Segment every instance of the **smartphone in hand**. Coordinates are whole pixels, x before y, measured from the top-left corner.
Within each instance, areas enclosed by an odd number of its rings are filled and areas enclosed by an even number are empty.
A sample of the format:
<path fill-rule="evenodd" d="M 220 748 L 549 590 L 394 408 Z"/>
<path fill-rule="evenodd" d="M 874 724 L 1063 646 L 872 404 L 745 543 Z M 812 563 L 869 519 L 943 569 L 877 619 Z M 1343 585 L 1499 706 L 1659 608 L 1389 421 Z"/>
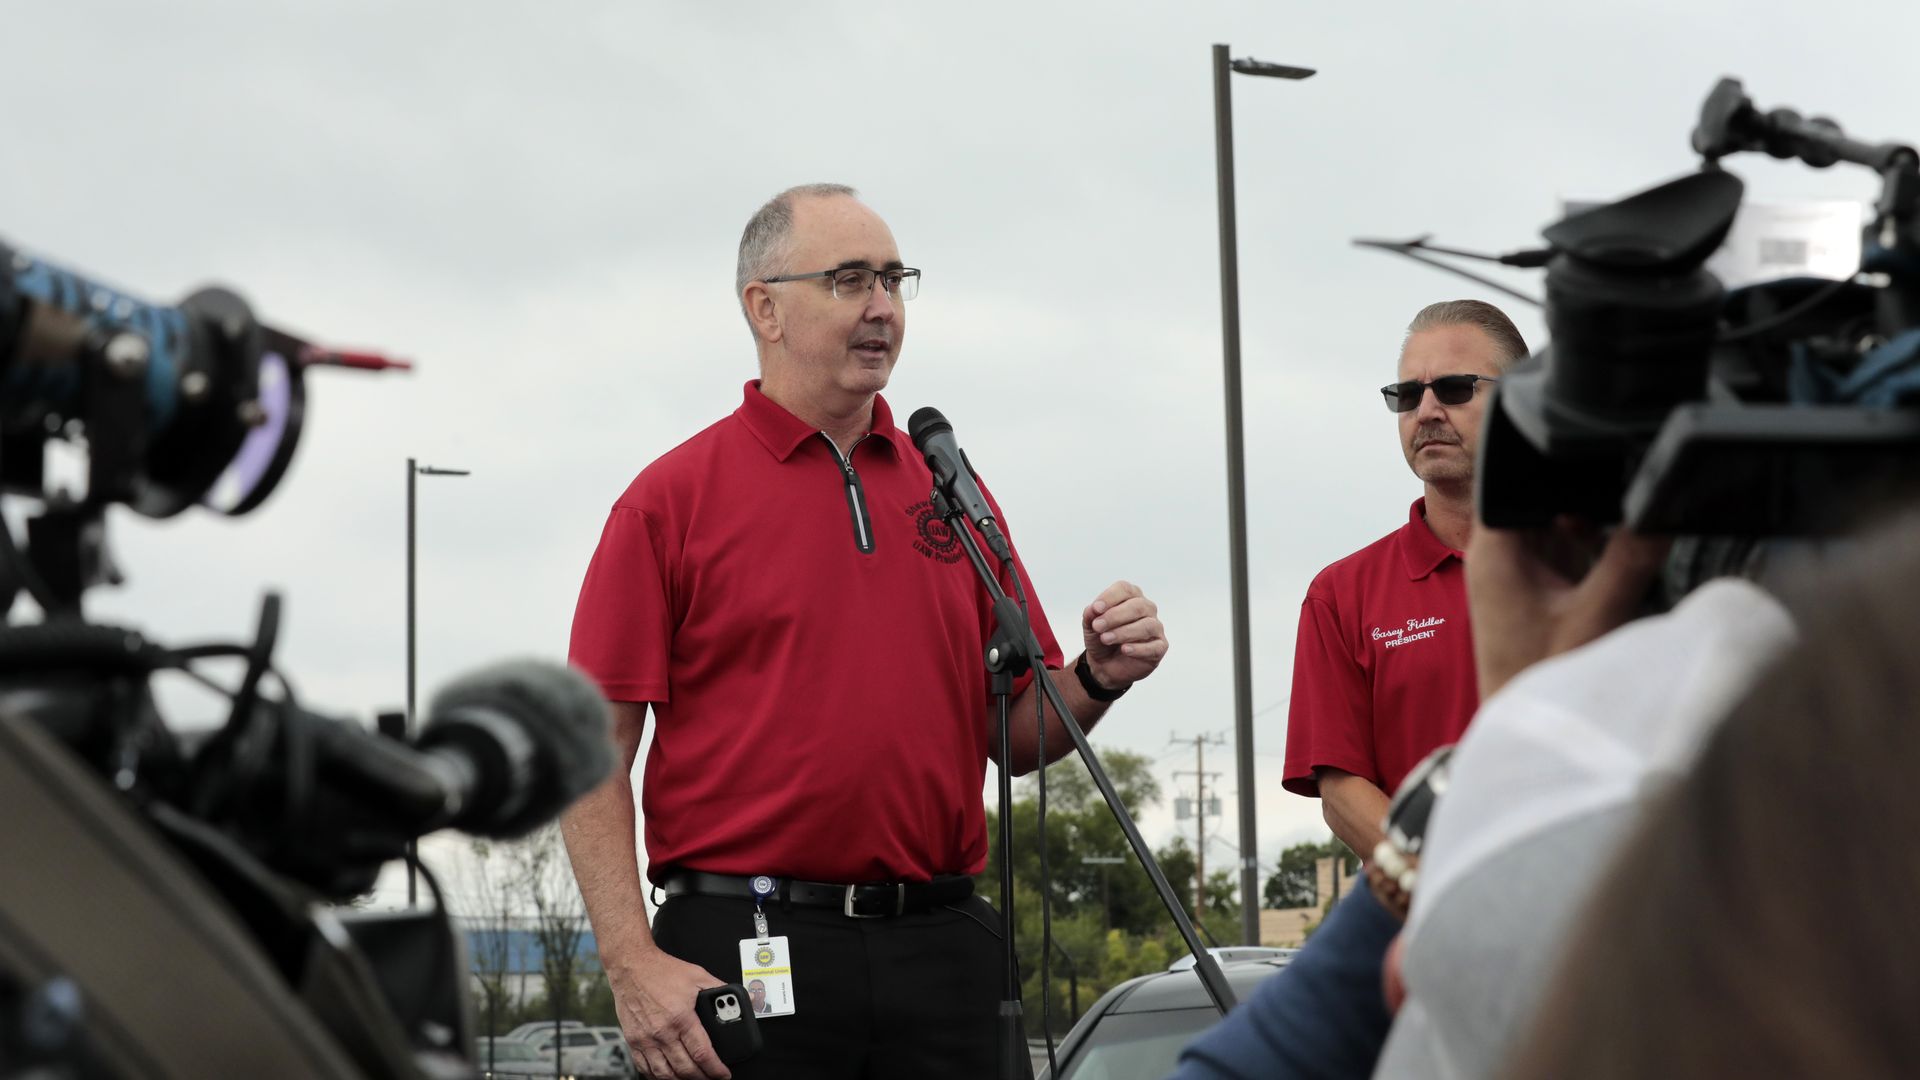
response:
<path fill-rule="evenodd" d="M 696 1002 L 696 1012 L 705 1031 L 721 1060 L 730 1065 L 744 1061 L 756 1055 L 762 1049 L 763 1041 L 746 990 L 739 985 L 731 983 L 699 991 Z"/>

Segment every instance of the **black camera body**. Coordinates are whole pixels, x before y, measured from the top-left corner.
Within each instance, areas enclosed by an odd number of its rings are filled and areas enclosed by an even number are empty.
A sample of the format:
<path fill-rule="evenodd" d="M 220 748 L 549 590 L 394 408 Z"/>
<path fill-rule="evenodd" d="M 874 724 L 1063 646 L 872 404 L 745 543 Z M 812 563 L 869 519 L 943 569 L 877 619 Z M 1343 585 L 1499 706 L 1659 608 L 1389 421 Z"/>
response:
<path fill-rule="evenodd" d="M 1613 203 L 1572 215 L 1543 230 L 1548 249 L 1506 261 L 1547 265 L 1545 306 L 1551 344 L 1504 375 L 1489 403 L 1475 475 L 1481 519 L 1497 527 L 1529 529 L 1569 514 L 1599 524 L 1623 522 L 1641 532 L 1710 537 L 1808 536 L 1844 532 L 1873 506 L 1920 489 L 1920 410 L 1905 408 L 1920 400 L 1920 155 L 1902 144 L 1869 145 L 1847 138 L 1833 122 L 1755 109 L 1736 80 L 1723 79 L 1706 101 L 1692 143 L 1703 156 L 1702 170 Z M 1849 281 L 1787 279 L 1728 292 L 1704 263 L 1724 242 L 1743 195 L 1742 181 L 1718 166 L 1722 155 L 1756 149 L 1821 167 L 1843 160 L 1872 168 L 1883 177 L 1883 195 L 1864 233 L 1863 276 Z"/>
<path fill-rule="evenodd" d="M 53 263 L 0 245 L 0 496 L 36 503 L 23 546 L 0 520 L 0 801 L 6 873 L 0 874 L 0 1076 L 87 1080 L 140 1076 L 306 1076 L 468 1080 L 472 1019 L 462 941 L 444 910 L 338 914 L 330 904 L 365 891 L 410 838 L 444 821 L 447 795 L 519 766 L 532 778 L 552 770 L 550 761 L 515 760 L 489 772 L 484 750 L 390 741 L 301 707 L 273 661 L 280 601 L 269 593 L 252 643 L 165 647 L 130 629 L 87 622 L 81 602 L 89 587 L 118 580 L 105 549 L 105 511 L 113 505 L 164 518 L 196 505 L 235 517 L 258 507 L 285 475 L 304 422 L 303 368 L 314 363 L 377 370 L 398 365 L 373 354 L 328 352 L 259 322 L 236 293 L 208 287 L 173 305 L 150 304 Z M 188 671 L 232 701 L 227 723 L 207 736 L 179 735 L 161 716 L 149 680 L 161 670 Z M 85 447 L 84 491 L 49 485 L 45 446 L 59 440 Z M 448 738 L 512 726 L 465 702 Z M 194 669 L 218 657 L 240 660 L 246 671 L 234 690 Z M 36 601 L 40 621 L 17 621 L 12 606 L 22 592 Z"/>

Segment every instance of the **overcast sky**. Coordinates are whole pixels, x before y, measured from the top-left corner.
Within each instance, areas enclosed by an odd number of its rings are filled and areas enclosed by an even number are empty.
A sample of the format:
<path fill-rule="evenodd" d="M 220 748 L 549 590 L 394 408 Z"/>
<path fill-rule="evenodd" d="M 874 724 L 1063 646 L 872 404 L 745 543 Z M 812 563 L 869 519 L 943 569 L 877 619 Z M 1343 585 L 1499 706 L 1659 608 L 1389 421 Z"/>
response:
<path fill-rule="evenodd" d="M 755 361 L 731 291 L 735 244 L 747 216 L 780 188 L 824 179 L 857 185 L 925 276 L 889 396 L 897 414 L 939 406 L 994 492 L 1057 627 L 1114 578 L 1134 579 L 1159 603 L 1173 652 L 1097 730 L 1095 746 L 1154 755 L 1164 785 L 1194 761 L 1168 741 L 1233 728 L 1210 45 L 1321 70 L 1310 82 L 1235 78 L 1261 857 L 1326 833 L 1314 804 L 1278 787 L 1297 605 L 1316 570 L 1400 525 L 1418 492 L 1375 388 L 1390 378 L 1404 322 L 1425 302 L 1486 293 L 1417 265 L 1349 247 L 1352 236 L 1415 236 L 1492 250 L 1526 245 L 1566 195 L 1617 196 L 1692 167 L 1686 139 L 1699 103 L 1719 75 L 1739 74 L 1760 103 L 1832 115 L 1863 138 L 1920 138 L 1907 66 L 1868 59 L 1875 43 L 1920 41 L 1920 6 L 1894 0 L 1780 7 L 1736 3 L 1040 4 L 657 3 L 87 2 L 8 4 L 0 238 L 158 300 L 213 280 L 238 288 L 267 320 L 332 343 L 377 347 L 419 362 L 411 378 L 324 371 L 311 379 L 307 438 L 287 484 L 250 519 L 113 517 L 115 550 L 132 583 L 94 596 L 91 611 L 174 641 L 246 635 L 263 588 L 288 596 L 281 660 L 308 701 L 362 715 L 404 700 L 404 459 L 473 469 L 472 477 L 420 482 L 420 685 L 509 653 L 563 657 L 576 591 L 608 507 L 639 467 L 734 408 Z M 1745 159 L 1734 164 L 1761 198 L 1872 198 L 1870 177 Z M 1142 816 L 1156 844 L 1172 835 L 1170 802 Z M 1507 306 L 1536 348 L 1544 334 L 1533 310 Z M 1207 757 L 1234 795 L 1230 748 Z"/>

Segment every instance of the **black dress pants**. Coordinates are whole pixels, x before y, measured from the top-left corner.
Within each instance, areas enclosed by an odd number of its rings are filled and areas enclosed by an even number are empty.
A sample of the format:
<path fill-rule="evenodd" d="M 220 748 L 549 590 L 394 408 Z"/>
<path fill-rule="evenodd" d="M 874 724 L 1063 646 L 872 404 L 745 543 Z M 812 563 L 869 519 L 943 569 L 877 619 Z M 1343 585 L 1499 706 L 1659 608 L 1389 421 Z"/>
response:
<path fill-rule="evenodd" d="M 830 908 L 765 904 L 771 936 L 788 936 L 796 1013 L 759 1019 L 765 1047 L 757 1057 L 729 1068 L 737 1080 L 901 1080 L 992 1077 L 995 1069 L 996 1024 L 1003 979 L 1000 917 L 982 897 L 972 896 L 944 908 L 888 918 L 854 919 Z M 669 897 L 656 913 L 652 934 L 664 952 L 704 968 L 722 982 L 741 981 L 740 941 L 754 936 L 752 900 L 684 894 Z"/>

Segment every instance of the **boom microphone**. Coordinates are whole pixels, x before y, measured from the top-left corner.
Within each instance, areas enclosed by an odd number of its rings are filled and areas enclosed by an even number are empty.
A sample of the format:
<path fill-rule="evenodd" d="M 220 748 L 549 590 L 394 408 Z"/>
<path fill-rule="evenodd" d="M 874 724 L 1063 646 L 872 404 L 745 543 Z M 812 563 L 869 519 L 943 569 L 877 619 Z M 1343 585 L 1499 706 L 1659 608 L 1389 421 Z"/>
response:
<path fill-rule="evenodd" d="M 958 446 L 951 425 L 937 409 L 929 406 L 917 410 L 909 419 L 909 432 L 915 447 L 922 452 L 933 475 L 936 487 L 962 511 L 1004 565 L 1013 561 L 1010 546 L 997 524 L 992 507 L 979 487 L 963 452 Z"/>
<path fill-rule="evenodd" d="M 526 834 L 554 817 L 609 775 L 613 761 L 607 706 L 597 685 L 564 664 L 518 659 L 487 666 L 447 685 L 434 698 L 417 746 L 441 764 L 452 800 L 445 825 L 482 836 L 512 837 Z"/>
<path fill-rule="evenodd" d="M 278 703 L 262 703 L 257 712 L 262 741 L 246 736 L 230 754 L 200 762 L 194 816 L 226 827 L 266 864 L 331 896 L 351 896 L 370 888 L 382 862 L 402 855 L 411 840 L 447 827 L 496 839 L 523 836 L 550 820 L 606 776 L 613 761 L 607 707 L 596 685 L 564 665 L 522 659 L 490 665 L 449 684 L 436 696 L 416 744 L 373 734 L 355 724 Z"/>

